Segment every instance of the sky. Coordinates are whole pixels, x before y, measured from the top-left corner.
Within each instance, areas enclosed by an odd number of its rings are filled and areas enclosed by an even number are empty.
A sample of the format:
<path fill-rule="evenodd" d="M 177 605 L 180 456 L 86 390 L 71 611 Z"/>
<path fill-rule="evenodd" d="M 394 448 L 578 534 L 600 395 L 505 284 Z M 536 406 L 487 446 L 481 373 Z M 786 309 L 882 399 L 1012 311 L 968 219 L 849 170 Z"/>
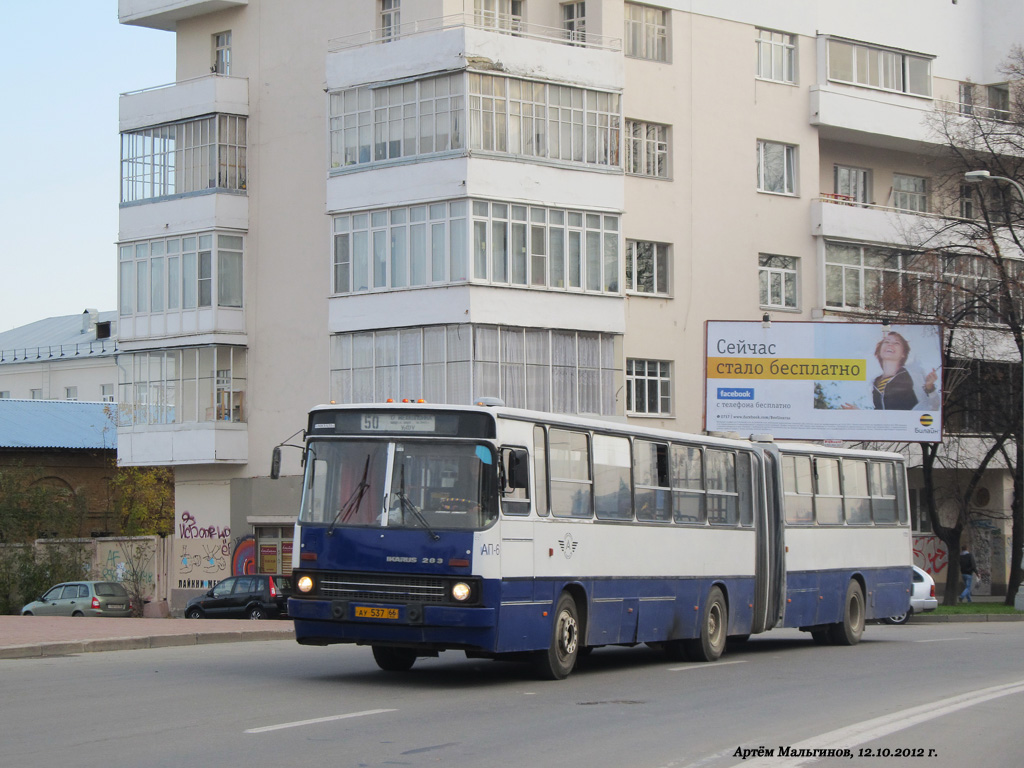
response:
<path fill-rule="evenodd" d="M 119 167 L 118 94 L 175 81 L 174 33 L 118 24 L 116 0 L 0 0 L 0 332 L 49 317 L 82 313 L 87 307 L 105 311 L 116 310 L 116 244 L 118 233 Z"/>

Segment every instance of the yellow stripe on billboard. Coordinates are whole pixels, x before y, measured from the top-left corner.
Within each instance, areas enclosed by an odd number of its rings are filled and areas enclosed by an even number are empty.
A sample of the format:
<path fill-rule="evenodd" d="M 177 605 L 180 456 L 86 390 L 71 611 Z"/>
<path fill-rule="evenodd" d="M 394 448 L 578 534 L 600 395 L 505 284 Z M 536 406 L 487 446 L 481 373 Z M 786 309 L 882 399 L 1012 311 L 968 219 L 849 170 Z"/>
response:
<path fill-rule="evenodd" d="M 865 381 L 867 367 L 865 359 L 789 358 L 751 358 L 729 357 L 707 357 L 707 378 L 712 379 L 755 379 L 796 381 L 805 380 Z"/>

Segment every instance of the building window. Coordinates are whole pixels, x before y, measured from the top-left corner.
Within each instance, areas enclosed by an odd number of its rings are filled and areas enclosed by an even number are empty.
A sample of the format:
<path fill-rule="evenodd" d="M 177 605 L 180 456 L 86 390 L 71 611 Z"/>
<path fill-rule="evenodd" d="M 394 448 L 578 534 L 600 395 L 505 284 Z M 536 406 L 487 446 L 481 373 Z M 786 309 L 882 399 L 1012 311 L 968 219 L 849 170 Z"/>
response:
<path fill-rule="evenodd" d="M 796 83 L 795 63 L 796 53 L 795 36 L 791 34 L 758 28 L 756 36 L 757 56 L 757 78 L 787 83 Z"/>
<path fill-rule="evenodd" d="M 243 305 L 243 240 L 242 236 L 217 233 L 205 233 L 124 244 L 119 245 L 119 308 L 122 316 L 194 309 L 215 306 L 240 309 Z"/>
<path fill-rule="evenodd" d="M 101 402 L 114 402 L 114 386 L 111 382 L 110 384 L 101 384 Z"/>
<path fill-rule="evenodd" d="M 400 27 L 400 0 L 381 0 L 380 10 L 381 28 L 381 40 L 386 42 L 398 39 Z"/>
<path fill-rule="evenodd" d="M 767 309 L 797 309 L 797 292 L 798 260 L 793 257 L 765 254 L 759 254 L 759 265 L 760 307 Z"/>
<path fill-rule="evenodd" d="M 668 38 L 669 10 L 626 2 L 625 9 L 624 51 L 626 56 L 664 62 L 669 61 Z"/>
<path fill-rule="evenodd" d="M 904 211 L 925 213 L 929 210 L 926 178 L 901 174 L 893 174 L 893 208 Z"/>
<path fill-rule="evenodd" d="M 828 43 L 828 71 L 830 80 L 891 91 L 931 97 L 931 58 L 891 49 L 880 48 L 831 38 Z"/>
<path fill-rule="evenodd" d="M 334 292 L 340 294 L 468 281 L 487 284 L 612 293 L 619 293 L 619 216 L 479 200 L 459 201 L 343 215 L 334 218 L 334 247 L 333 258 Z"/>
<path fill-rule="evenodd" d="M 870 170 L 836 164 L 834 168 L 834 199 L 841 202 L 864 204 L 869 203 L 869 192 Z"/>
<path fill-rule="evenodd" d="M 537 157 L 609 166 L 619 166 L 620 100 L 619 94 L 479 73 L 470 73 L 468 83 L 469 94 L 470 148 Z"/>
<path fill-rule="evenodd" d="M 219 115 L 121 133 L 121 202 L 125 203 L 210 190 L 244 191 L 247 185 L 246 146 L 246 117 L 231 115 Z"/>
<path fill-rule="evenodd" d="M 469 121 L 469 149 L 607 166 L 620 166 L 620 94 L 563 85 L 551 84 L 498 75 L 471 72 L 430 78 L 424 80 L 372 88 L 364 86 L 330 94 L 331 168 L 338 168 L 461 149 L 467 146 L 465 123 L 468 97 Z"/>
<path fill-rule="evenodd" d="M 30 390 L 30 398 L 34 400 L 39 400 L 43 399 L 43 390 L 40 388 L 34 388 Z"/>
<path fill-rule="evenodd" d="M 223 75 L 230 75 L 231 55 L 231 32 L 227 31 L 213 35 L 214 61 L 212 69 L 216 74 Z"/>
<path fill-rule="evenodd" d="M 997 325 L 1003 322 L 1007 310 L 1001 301 L 979 302 L 978 297 L 999 297 L 1000 276 L 992 259 L 968 254 L 924 252 L 918 253 L 825 241 L 826 306 L 849 310 L 874 311 L 899 307 L 920 315 L 959 313 L 964 322 L 985 325 Z M 1010 279 L 1017 281 L 1019 268 L 1008 265 Z"/>
<path fill-rule="evenodd" d="M 484 396 L 500 397 L 508 406 L 560 413 L 616 415 L 616 393 L 621 385 L 621 370 L 616 361 L 620 359 L 621 336 L 573 331 L 461 324 L 337 334 L 331 340 L 331 398 L 339 403 L 382 402 L 387 399 L 422 398 L 432 403 L 469 404 Z"/>
<path fill-rule="evenodd" d="M 211 422 L 246 422 L 247 356 L 245 348 L 225 346 L 210 346 L 128 354 L 119 357 L 119 404 L 117 409 L 119 426 Z"/>
<path fill-rule="evenodd" d="M 933 530 L 930 517 L 925 504 L 925 498 L 924 489 L 908 488 L 910 507 L 910 514 L 913 533 L 926 534 L 931 534 Z"/>
<path fill-rule="evenodd" d="M 669 142 L 669 126 L 632 120 L 626 120 L 625 167 L 626 173 L 659 178 L 669 178 L 668 150 Z"/>
<path fill-rule="evenodd" d="M 1010 96 L 1008 84 L 1002 84 L 986 86 L 987 104 L 990 117 L 997 120 L 1003 120 L 1005 121 L 1010 119 Z"/>
<path fill-rule="evenodd" d="M 523 0 L 474 0 L 474 15 L 475 23 L 483 28 L 502 31 L 521 32 L 523 27 Z"/>
<path fill-rule="evenodd" d="M 757 141 L 757 191 L 791 195 L 795 195 L 795 173 L 796 147 L 780 143 L 767 141 Z"/>
<path fill-rule="evenodd" d="M 626 413 L 637 415 L 671 415 L 671 363 L 666 361 L 629 359 L 626 362 Z"/>
<path fill-rule="evenodd" d="M 65 400 L 74 401 L 78 401 L 78 390 L 77 386 L 69 386 L 65 388 Z"/>
<path fill-rule="evenodd" d="M 627 240 L 625 264 L 626 278 L 626 290 L 644 293 L 667 295 L 669 291 L 670 269 L 670 248 L 669 244 L 644 241 Z"/>
<path fill-rule="evenodd" d="M 562 12 L 563 28 L 567 40 L 579 43 L 585 42 L 586 38 L 586 19 L 585 2 L 569 2 L 561 4 Z"/>

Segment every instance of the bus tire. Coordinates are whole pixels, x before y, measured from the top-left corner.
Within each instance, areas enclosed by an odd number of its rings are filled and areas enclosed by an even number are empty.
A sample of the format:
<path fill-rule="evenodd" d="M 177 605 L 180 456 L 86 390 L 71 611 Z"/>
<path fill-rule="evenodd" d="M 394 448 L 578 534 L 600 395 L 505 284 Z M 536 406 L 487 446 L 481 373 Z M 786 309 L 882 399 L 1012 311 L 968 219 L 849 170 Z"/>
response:
<path fill-rule="evenodd" d="M 865 602 L 862 588 L 857 580 L 851 579 L 847 589 L 842 621 L 831 625 L 828 630 L 829 638 L 834 645 L 843 645 L 850 646 L 855 645 L 860 641 L 865 625 Z"/>
<path fill-rule="evenodd" d="M 372 650 L 374 659 L 380 669 L 391 672 L 402 672 L 410 670 L 417 659 L 415 652 L 409 649 L 373 645 Z"/>
<path fill-rule="evenodd" d="M 687 654 L 692 660 L 708 662 L 717 660 L 724 652 L 727 640 L 728 618 L 728 610 L 724 596 L 720 588 L 716 586 L 711 589 L 705 604 L 701 619 L 700 637 L 686 641 L 686 648 Z"/>
<path fill-rule="evenodd" d="M 556 604 L 550 642 L 548 649 L 535 652 L 535 666 L 539 676 L 543 679 L 552 680 L 564 679 L 570 674 L 575 666 L 580 650 L 581 631 L 578 608 L 574 599 L 570 594 L 563 591 Z"/>

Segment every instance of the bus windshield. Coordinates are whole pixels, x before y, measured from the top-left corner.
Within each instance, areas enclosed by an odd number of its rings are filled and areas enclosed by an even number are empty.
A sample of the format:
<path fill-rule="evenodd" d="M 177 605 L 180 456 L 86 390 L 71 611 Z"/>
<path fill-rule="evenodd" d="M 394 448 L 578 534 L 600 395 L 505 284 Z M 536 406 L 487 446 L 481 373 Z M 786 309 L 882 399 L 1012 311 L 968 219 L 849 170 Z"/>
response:
<path fill-rule="evenodd" d="M 497 518 L 496 465 L 492 449 L 487 445 L 462 442 L 426 441 L 318 441 L 310 441 L 300 515 L 301 522 L 326 524 L 331 528 L 349 526 L 384 526 L 394 528 L 421 528 L 429 531 L 450 529 L 477 530 L 488 527 Z"/>

